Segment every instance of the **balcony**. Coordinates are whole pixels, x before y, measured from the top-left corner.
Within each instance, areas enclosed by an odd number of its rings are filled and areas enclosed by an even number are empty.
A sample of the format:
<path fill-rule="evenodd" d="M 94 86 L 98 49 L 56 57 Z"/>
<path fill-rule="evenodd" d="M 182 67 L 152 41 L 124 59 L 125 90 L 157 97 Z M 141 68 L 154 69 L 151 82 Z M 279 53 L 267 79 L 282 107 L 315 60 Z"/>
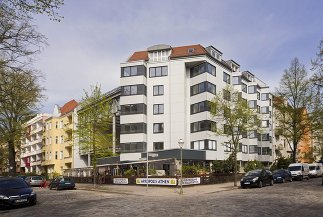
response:
<path fill-rule="evenodd" d="M 42 132 L 43 131 L 43 127 L 39 127 L 35 129 L 33 129 L 30 133 L 30 135 L 37 134 L 35 133 Z"/>
<path fill-rule="evenodd" d="M 38 160 L 30 162 L 30 166 L 36 166 L 41 165 L 42 161 L 41 160 Z"/>

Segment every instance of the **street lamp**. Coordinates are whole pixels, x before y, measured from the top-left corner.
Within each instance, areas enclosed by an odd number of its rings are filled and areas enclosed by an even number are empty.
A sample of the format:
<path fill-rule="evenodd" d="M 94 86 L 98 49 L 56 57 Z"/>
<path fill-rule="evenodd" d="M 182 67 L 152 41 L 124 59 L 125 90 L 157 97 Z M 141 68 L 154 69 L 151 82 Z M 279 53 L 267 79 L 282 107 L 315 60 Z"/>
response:
<path fill-rule="evenodd" d="M 180 149 L 180 160 L 181 168 L 181 172 L 180 177 L 181 177 L 180 181 L 181 179 L 180 186 L 180 190 L 179 194 L 182 195 L 183 193 L 182 182 L 183 184 L 182 177 L 183 179 L 182 169 L 183 167 L 182 166 L 183 162 L 182 157 L 182 148 L 184 144 L 183 138 L 182 140 L 181 138 L 178 142 Z"/>

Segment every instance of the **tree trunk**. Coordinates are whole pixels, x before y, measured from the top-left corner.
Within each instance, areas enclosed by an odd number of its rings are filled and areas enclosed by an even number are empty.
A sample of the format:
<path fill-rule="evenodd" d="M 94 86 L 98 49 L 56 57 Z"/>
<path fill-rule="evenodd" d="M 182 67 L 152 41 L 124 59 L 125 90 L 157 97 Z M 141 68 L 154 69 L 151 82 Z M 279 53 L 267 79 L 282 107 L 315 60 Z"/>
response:
<path fill-rule="evenodd" d="M 234 157 L 234 187 L 237 187 L 237 153 L 235 150 Z"/>
<path fill-rule="evenodd" d="M 95 128 L 96 122 L 94 122 L 93 127 L 93 139 L 92 137 L 93 141 L 92 140 L 93 144 L 93 156 L 92 160 L 93 168 L 93 180 L 94 188 L 96 188 L 97 182 L 97 175 L 96 160 L 97 160 L 96 157 L 96 153 L 95 134 L 96 126 Z"/>
<path fill-rule="evenodd" d="M 292 159 L 293 163 L 296 163 L 297 161 L 296 154 L 297 156 L 297 142 L 295 141 L 293 141 L 293 146 Z"/>
<path fill-rule="evenodd" d="M 9 165 L 9 176 L 15 176 L 16 174 L 16 163 L 15 158 L 16 154 L 15 149 L 14 142 L 13 140 L 9 140 L 8 143 L 8 153 L 9 157 L 8 155 Z"/>

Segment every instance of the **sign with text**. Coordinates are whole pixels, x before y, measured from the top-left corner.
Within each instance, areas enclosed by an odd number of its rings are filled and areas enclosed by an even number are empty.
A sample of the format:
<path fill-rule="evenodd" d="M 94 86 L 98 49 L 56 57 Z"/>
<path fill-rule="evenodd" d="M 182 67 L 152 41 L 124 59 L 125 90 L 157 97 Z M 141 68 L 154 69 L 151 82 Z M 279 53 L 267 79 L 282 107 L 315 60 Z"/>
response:
<path fill-rule="evenodd" d="M 120 184 L 127 185 L 128 183 L 128 178 L 113 178 L 113 184 Z"/>
<path fill-rule="evenodd" d="M 183 178 L 183 185 L 196 185 L 201 183 L 200 178 L 201 177 L 195 177 L 193 178 Z M 179 178 L 179 182 L 180 184 L 180 180 Z"/>
<path fill-rule="evenodd" d="M 149 179 L 145 178 L 136 178 L 136 184 L 147 184 L 147 181 L 149 185 L 176 185 L 177 183 L 177 182 L 176 178 L 147 178 Z"/>

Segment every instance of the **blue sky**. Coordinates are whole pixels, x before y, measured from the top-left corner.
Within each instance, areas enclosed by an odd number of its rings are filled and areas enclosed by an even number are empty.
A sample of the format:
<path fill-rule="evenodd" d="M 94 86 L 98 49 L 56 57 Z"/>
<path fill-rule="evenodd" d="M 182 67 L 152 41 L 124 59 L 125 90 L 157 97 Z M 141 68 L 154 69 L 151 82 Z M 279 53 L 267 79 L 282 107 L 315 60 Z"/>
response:
<path fill-rule="evenodd" d="M 247 70 L 251 72 L 270 86 L 272 90 L 277 87 L 284 69 L 288 68 L 292 58 L 297 57 L 305 65 L 310 73 L 310 60 L 315 57 L 320 40 L 323 36 L 323 1 L 317 0 L 273 0 L 269 1 L 255 0 L 196 1 L 190 0 L 167 0 L 163 1 L 147 0 L 125 0 L 121 1 L 114 0 L 66 0 L 59 12 L 65 17 L 60 23 L 51 21 L 46 16 L 37 16 L 35 24 L 40 32 L 47 36 L 50 45 L 43 50 L 35 63 L 35 67 L 42 71 L 46 78 L 44 85 L 47 89 L 46 94 L 48 98 L 43 104 L 42 112 L 51 112 L 55 104 L 62 105 L 71 99 L 80 100 L 85 89 L 89 91 L 90 85 L 100 84 L 104 92 L 119 86 L 120 70 L 120 63 L 125 62 L 134 51 L 140 51 L 156 44 L 168 44 L 174 47 L 183 45 L 198 44 L 205 46 L 212 45 L 221 51 L 224 59 L 233 59 L 241 65 L 241 70 Z"/>

